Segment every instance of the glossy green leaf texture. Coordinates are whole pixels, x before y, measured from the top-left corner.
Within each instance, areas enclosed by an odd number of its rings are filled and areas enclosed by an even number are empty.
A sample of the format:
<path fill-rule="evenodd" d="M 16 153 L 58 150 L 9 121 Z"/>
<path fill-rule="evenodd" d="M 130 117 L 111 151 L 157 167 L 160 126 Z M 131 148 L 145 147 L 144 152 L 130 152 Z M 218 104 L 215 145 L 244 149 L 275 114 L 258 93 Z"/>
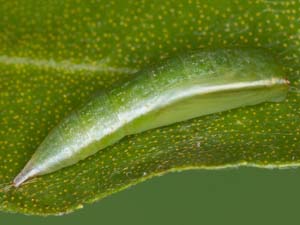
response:
<path fill-rule="evenodd" d="M 135 1 L 113 0 L 47 0 L 43 1 L 25 0 L 0 1 L 0 207 L 2 211 L 41 215 L 64 214 L 152 177 L 172 171 L 191 169 L 213 169 L 236 166 L 256 166 L 270 168 L 299 166 L 300 161 L 300 0 L 255 0 L 251 1 L 241 0 L 149 0 Z M 181 52 L 210 47 L 216 48 L 233 47 L 264 48 L 272 53 L 280 62 L 291 84 L 287 99 L 280 103 L 266 103 L 255 106 L 241 108 L 211 115 L 130 136 L 88 158 L 72 166 L 51 174 L 35 178 L 16 189 L 8 186 L 16 175 L 24 166 L 41 142 L 59 121 L 95 94 L 132 78 L 136 71 L 160 61 L 165 58 Z"/>

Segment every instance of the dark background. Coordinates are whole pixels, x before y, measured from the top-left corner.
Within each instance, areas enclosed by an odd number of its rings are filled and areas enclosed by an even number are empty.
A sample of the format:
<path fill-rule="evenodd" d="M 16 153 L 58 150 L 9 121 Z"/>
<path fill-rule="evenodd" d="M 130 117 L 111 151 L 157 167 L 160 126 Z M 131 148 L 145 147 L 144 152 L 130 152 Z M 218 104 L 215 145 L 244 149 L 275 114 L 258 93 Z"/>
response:
<path fill-rule="evenodd" d="M 300 169 L 282 169 L 235 168 L 219 170 L 195 170 L 169 174 L 161 177 L 157 177 L 118 193 L 91 205 L 87 205 L 82 209 L 64 216 L 52 216 L 48 217 L 26 216 L 18 214 L 0 213 L 0 224 L 31 224 L 92 224 L 155 225 L 165 224 L 182 225 L 203 224 L 207 225 L 226 224 L 249 224 L 253 225 L 264 224 L 282 224 L 287 225 L 300 224 Z"/>

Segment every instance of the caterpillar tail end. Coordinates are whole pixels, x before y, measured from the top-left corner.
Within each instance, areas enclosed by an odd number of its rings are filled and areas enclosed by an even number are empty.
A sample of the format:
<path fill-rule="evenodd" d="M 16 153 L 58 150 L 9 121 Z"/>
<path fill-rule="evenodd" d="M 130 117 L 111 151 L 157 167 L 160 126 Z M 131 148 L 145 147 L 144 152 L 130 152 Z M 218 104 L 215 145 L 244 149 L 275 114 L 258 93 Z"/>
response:
<path fill-rule="evenodd" d="M 26 181 L 30 178 L 36 175 L 36 171 L 30 168 L 25 167 L 14 179 L 12 185 L 16 188 L 23 184 Z"/>

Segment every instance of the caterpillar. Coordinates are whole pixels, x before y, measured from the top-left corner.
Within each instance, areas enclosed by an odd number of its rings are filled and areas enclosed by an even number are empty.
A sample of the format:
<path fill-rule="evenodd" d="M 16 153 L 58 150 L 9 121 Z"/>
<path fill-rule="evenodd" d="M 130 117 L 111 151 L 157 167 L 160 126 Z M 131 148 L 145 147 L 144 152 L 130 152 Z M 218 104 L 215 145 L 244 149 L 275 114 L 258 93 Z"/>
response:
<path fill-rule="evenodd" d="M 197 117 L 240 107 L 254 105 L 265 102 L 278 102 L 284 100 L 288 90 L 289 82 L 285 77 L 282 70 L 273 57 L 262 49 L 240 49 L 210 49 L 193 51 L 178 55 L 165 60 L 158 65 L 142 70 L 136 74 L 135 78 L 98 95 L 63 119 L 46 137 L 23 169 L 14 179 L 12 185 L 17 188 L 24 182 L 33 177 L 53 172 L 76 163 L 129 135 L 187 120 Z"/>

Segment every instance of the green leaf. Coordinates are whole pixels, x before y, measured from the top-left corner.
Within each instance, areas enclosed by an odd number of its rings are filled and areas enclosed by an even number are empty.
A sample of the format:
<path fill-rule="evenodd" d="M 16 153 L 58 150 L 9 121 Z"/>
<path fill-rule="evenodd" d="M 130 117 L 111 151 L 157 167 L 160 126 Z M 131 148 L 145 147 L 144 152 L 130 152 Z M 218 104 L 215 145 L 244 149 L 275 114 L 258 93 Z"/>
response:
<path fill-rule="evenodd" d="M 148 1 L 47 0 L 43 1 L 26 0 L 0 1 L 0 184 L 0 210 L 42 215 L 67 213 L 81 207 L 85 203 L 93 202 L 144 180 L 170 171 L 200 168 L 210 169 L 244 165 L 267 167 L 280 167 L 299 166 L 300 159 L 300 1 L 290 1 L 198 0 L 182 1 L 178 0 Z M 290 93 L 284 103 L 267 103 L 252 107 L 242 108 L 195 119 L 131 136 L 75 165 L 51 174 L 35 178 L 17 189 L 8 187 L 14 176 L 19 172 L 48 133 L 60 120 L 96 92 L 131 78 L 134 72 L 173 54 L 211 46 L 216 47 L 262 47 L 270 50 L 281 62 L 291 83 Z"/>

